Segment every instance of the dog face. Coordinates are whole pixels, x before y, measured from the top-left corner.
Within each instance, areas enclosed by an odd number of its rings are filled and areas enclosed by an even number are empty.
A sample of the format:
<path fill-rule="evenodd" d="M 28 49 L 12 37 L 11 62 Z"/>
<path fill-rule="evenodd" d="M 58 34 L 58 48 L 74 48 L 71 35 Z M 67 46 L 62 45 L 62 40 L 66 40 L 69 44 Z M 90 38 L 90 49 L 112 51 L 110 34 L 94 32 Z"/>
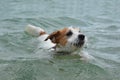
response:
<path fill-rule="evenodd" d="M 54 43 L 58 45 L 65 46 L 69 45 L 67 46 L 71 47 L 80 48 L 84 45 L 85 41 L 85 35 L 81 33 L 79 28 L 78 28 L 68 27 L 70 28 L 65 28 L 54 32 L 49 35 L 45 40 L 45 41 L 49 39 Z"/>

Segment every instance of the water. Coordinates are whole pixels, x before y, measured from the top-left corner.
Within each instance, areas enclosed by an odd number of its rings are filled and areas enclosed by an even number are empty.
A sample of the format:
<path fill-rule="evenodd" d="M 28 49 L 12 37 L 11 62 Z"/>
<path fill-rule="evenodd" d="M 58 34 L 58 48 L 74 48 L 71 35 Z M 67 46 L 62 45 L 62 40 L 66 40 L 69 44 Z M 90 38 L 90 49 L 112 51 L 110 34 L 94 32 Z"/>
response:
<path fill-rule="evenodd" d="M 0 3 L 0 59 L 0 80 L 120 80 L 120 40 L 120 19 L 119 21 L 120 15 L 120 8 L 119 10 L 120 4 L 120 0 L 1 0 Z M 37 48 L 35 40 L 35 38 L 28 35 L 24 32 L 24 29 L 27 24 L 31 24 L 37 26 L 39 26 L 43 28 L 49 33 L 60 28 L 62 28 L 66 26 L 75 26 L 80 27 L 81 30 L 87 35 L 88 39 L 88 47 L 84 50 L 86 51 L 95 58 L 95 60 L 88 63 L 80 61 L 79 57 L 77 56 L 73 56 L 67 55 L 59 56 L 51 55 L 51 52 L 49 52 L 45 50 L 39 49 L 35 49 Z"/>

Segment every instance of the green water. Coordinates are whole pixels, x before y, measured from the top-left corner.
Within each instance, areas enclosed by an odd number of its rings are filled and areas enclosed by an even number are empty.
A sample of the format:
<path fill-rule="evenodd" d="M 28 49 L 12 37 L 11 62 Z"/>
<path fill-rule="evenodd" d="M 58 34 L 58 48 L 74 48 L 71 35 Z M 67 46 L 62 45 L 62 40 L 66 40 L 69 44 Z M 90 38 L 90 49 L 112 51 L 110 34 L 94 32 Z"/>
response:
<path fill-rule="evenodd" d="M 0 80 L 120 80 L 120 0 L 0 0 Z M 95 58 L 95 60 L 88 63 L 82 61 L 81 62 L 79 57 L 77 56 L 64 55 L 60 56 L 51 55 L 52 53 L 45 50 L 40 49 L 36 49 L 37 47 L 36 39 L 35 38 L 28 35 L 24 32 L 24 29 L 27 24 L 31 24 L 37 26 L 39 26 L 43 28 L 49 33 L 60 28 L 62 28 L 66 26 L 75 26 L 80 27 L 81 31 L 85 33 L 88 38 L 88 45 L 86 49 L 84 50 L 87 52 Z"/>

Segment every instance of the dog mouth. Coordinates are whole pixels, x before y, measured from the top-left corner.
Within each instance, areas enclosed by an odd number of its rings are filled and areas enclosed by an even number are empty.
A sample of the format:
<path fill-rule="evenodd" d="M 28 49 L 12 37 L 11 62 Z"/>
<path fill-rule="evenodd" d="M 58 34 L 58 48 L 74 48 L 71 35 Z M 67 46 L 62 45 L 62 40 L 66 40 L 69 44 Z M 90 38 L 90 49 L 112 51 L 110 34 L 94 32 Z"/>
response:
<path fill-rule="evenodd" d="M 71 43 L 71 45 L 76 46 L 74 47 L 80 48 L 84 45 L 85 41 L 78 41 L 74 43 Z"/>

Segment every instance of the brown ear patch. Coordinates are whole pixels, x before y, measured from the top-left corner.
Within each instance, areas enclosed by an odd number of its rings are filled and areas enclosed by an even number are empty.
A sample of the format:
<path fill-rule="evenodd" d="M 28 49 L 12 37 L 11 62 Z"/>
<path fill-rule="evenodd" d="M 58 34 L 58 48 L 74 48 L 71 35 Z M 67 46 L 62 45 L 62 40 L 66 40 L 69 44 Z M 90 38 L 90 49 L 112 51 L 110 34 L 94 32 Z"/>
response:
<path fill-rule="evenodd" d="M 64 28 L 64 29 L 56 31 L 50 34 L 45 40 L 46 41 L 49 39 L 54 43 L 62 45 L 65 45 L 67 43 L 67 39 L 66 34 L 68 30 L 68 28 Z"/>
<path fill-rule="evenodd" d="M 56 31 L 52 33 L 45 39 L 46 42 L 49 38 L 53 43 L 57 43 L 56 39 L 60 34 L 60 32 L 58 31 Z"/>

